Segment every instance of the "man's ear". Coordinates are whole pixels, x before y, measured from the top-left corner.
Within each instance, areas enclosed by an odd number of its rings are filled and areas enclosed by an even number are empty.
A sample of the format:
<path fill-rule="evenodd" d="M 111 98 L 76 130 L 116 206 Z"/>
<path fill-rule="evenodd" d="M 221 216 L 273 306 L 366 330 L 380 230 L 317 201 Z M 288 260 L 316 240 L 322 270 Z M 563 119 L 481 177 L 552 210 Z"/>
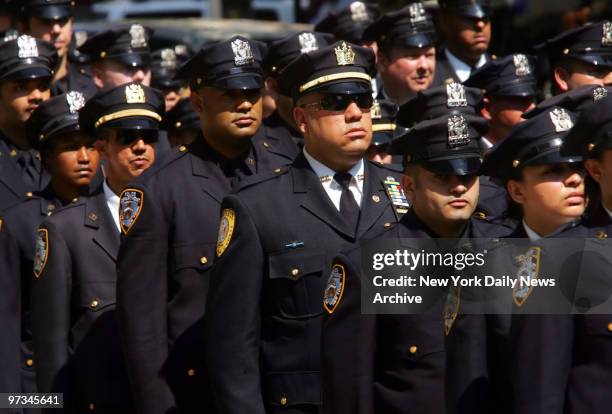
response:
<path fill-rule="evenodd" d="M 492 116 L 490 110 L 490 101 L 488 97 L 483 97 L 482 101 L 483 103 L 482 107 L 480 111 L 483 118 L 490 122 L 492 120 Z"/>
<path fill-rule="evenodd" d="M 407 174 L 403 174 L 400 179 L 400 183 L 405 195 L 408 200 L 412 203 L 414 199 L 416 190 L 416 179 L 412 176 Z"/>
<path fill-rule="evenodd" d="M 587 159 L 584 164 L 587 171 L 592 178 L 599 184 L 601 184 L 602 177 L 603 175 L 600 162 L 594 159 Z"/>
<path fill-rule="evenodd" d="M 507 191 L 509 195 L 513 201 L 519 204 L 524 204 L 525 200 L 525 196 L 524 187 L 523 183 L 515 180 L 509 180 L 506 186 Z"/>
<path fill-rule="evenodd" d="M 555 67 L 553 74 L 554 81 L 560 91 L 565 92 L 569 90 L 569 81 L 570 73 L 566 69 L 559 67 Z"/>
<path fill-rule="evenodd" d="M 201 113 L 204 111 L 204 105 L 203 100 L 198 90 L 193 89 L 191 92 L 190 97 L 189 96 L 192 105 L 196 112 Z"/>
<path fill-rule="evenodd" d="M 299 130 L 302 134 L 303 135 L 305 135 L 307 131 L 306 114 L 304 108 L 303 108 L 296 106 L 293 109 L 293 114 L 296 125 Z"/>
<path fill-rule="evenodd" d="M 103 90 L 104 88 L 104 82 L 102 77 L 102 73 L 103 69 L 100 65 L 101 64 L 93 64 L 91 68 L 92 78 L 95 85 L 98 90 Z"/>

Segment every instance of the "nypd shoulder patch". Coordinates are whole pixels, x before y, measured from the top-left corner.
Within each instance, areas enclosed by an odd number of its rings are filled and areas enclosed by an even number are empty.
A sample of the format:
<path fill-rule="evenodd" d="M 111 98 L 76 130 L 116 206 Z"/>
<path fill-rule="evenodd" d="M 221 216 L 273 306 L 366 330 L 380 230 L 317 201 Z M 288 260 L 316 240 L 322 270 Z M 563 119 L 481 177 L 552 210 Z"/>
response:
<path fill-rule="evenodd" d="M 229 246 L 234 229 L 235 223 L 235 210 L 226 208 L 222 211 L 219 228 L 217 241 L 216 250 L 217 257 L 219 257 L 224 253 L 228 246 Z"/>
<path fill-rule="evenodd" d="M 333 313 L 339 304 L 343 294 L 345 283 L 346 272 L 343 266 L 339 264 L 335 264 L 333 267 L 324 292 L 323 305 L 325 309 L 329 314 Z"/>
<path fill-rule="evenodd" d="M 528 251 L 515 257 L 515 261 L 518 267 L 518 270 L 516 276 L 517 282 L 517 286 L 513 288 L 513 301 L 519 308 L 523 305 L 532 292 L 534 288 L 531 281 L 539 278 L 540 264 L 541 248 L 535 246 L 529 248 Z"/>
<path fill-rule="evenodd" d="M 396 215 L 400 217 L 406 213 L 407 213 L 410 207 L 410 204 L 406 197 L 400 184 L 394 177 L 390 176 L 385 179 L 384 184 L 385 190 L 391 202 Z"/>
<path fill-rule="evenodd" d="M 40 277 L 46 265 L 47 261 L 49 248 L 48 235 L 48 230 L 42 228 L 38 229 L 36 237 L 35 254 L 33 266 L 33 272 L 36 278 Z"/>
<path fill-rule="evenodd" d="M 443 314 L 445 330 L 445 335 L 448 336 L 451 331 L 455 321 L 458 315 L 460 306 L 460 287 L 455 287 L 450 289 L 447 295 Z"/>
<path fill-rule="evenodd" d="M 123 234 L 127 234 L 137 220 L 142 210 L 144 199 L 144 195 L 142 191 L 137 189 L 128 188 L 122 192 L 120 196 L 119 217 L 120 226 Z"/>

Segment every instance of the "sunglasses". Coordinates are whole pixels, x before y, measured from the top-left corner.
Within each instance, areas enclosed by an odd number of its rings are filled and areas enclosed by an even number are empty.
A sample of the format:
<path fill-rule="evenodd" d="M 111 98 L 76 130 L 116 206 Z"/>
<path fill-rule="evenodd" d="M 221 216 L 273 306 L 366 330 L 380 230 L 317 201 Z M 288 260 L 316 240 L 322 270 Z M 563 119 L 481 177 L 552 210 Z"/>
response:
<path fill-rule="evenodd" d="M 344 111 L 354 101 L 360 109 L 370 109 L 373 105 L 374 99 L 370 93 L 360 93 L 358 94 L 325 94 L 320 101 L 303 105 L 303 106 L 318 105 L 322 110 L 337 111 Z"/>
<path fill-rule="evenodd" d="M 158 130 L 121 130 L 117 135 L 117 139 L 120 145 L 127 146 L 132 144 L 137 141 L 141 139 L 143 140 L 145 144 L 155 144 L 158 140 Z"/>

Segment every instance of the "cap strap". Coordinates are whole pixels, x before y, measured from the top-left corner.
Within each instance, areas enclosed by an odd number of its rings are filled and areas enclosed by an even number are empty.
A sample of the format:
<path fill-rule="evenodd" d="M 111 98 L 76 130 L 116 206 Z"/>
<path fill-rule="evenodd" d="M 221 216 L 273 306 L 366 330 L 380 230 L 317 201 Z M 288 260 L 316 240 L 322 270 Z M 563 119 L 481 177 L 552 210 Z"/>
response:
<path fill-rule="evenodd" d="M 309 89 L 310 89 L 321 84 L 337 80 L 346 79 L 362 79 L 367 81 L 371 81 L 371 77 L 365 73 L 359 72 L 343 72 L 339 73 L 336 73 L 319 77 L 304 84 L 299 87 L 299 92 L 302 93 Z"/>
<path fill-rule="evenodd" d="M 129 117 L 142 116 L 152 118 L 161 123 L 162 117 L 156 112 L 144 109 L 128 109 L 115 112 L 104 116 L 98 119 L 95 123 L 95 128 L 97 128 L 105 123 L 118 119 Z"/>
<path fill-rule="evenodd" d="M 385 124 L 373 124 L 372 126 L 372 130 L 373 132 L 386 131 L 394 131 L 396 128 L 396 124 L 392 123 L 389 123 Z"/>

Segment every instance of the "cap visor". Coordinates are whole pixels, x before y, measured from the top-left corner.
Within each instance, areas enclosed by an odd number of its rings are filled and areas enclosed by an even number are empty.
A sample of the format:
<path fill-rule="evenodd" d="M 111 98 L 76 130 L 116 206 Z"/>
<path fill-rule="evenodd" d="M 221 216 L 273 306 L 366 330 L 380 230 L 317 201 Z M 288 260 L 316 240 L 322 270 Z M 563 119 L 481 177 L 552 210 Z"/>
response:
<path fill-rule="evenodd" d="M 50 69 L 46 66 L 29 65 L 25 66 L 21 69 L 16 70 L 0 78 L 3 80 L 20 80 L 25 79 L 48 78 L 53 76 L 53 75 Z"/>
<path fill-rule="evenodd" d="M 604 54 L 595 54 L 591 55 L 573 55 L 570 57 L 598 67 L 606 67 L 612 69 L 612 55 Z"/>
<path fill-rule="evenodd" d="M 351 81 L 347 80 L 337 82 L 333 82 L 322 84 L 308 91 L 309 92 L 314 92 L 314 91 L 333 94 L 351 94 L 372 93 L 371 84 L 364 81 L 355 80 Z"/>
<path fill-rule="evenodd" d="M 39 17 L 46 20 L 58 20 L 69 17 L 72 17 L 72 7 L 67 4 L 65 5 L 48 5 L 37 7 L 30 9 L 29 14 Z"/>
<path fill-rule="evenodd" d="M 412 48 L 421 48 L 428 47 L 434 45 L 436 41 L 434 33 L 419 33 L 415 34 L 407 35 L 399 39 L 394 42 L 400 46 Z"/>
<path fill-rule="evenodd" d="M 583 158 L 579 155 L 565 156 L 561 154 L 560 148 L 558 148 L 555 151 L 547 153 L 543 153 L 523 163 L 527 166 L 534 165 L 558 164 L 563 163 L 571 163 L 582 162 Z"/>
<path fill-rule="evenodd" d="M 159 127 L 159 123 L 155 120 L 150 118 L 140 117 L 128 117 L 111 121 L 104 124 L 100 126 L 100 129 L 117 129 L 140 130 L 157 130 Z"/>
<path fill-rule="evenodd" d="M 263 86 L 263 76 L 251 73 L 246 73 L 242 74 L 239 74 L 228 77 L 218 79 L 211 85 L 220 89 L 235 90 L 252 90 L 261 89 Z"/>
<path fill-rule="evenodd" d="M 451 9 L 462 16 L 480 19 L 489 18 L 489 11 L 487 8 L 477 4 L 466 5 L 457 7 Z"/>
<path fill-rule="evenodd" d="M 491 91 L 490 95 L 494 96 L 513 97 L 528 97 L 537 96 L 538 92 L 535 83 L 522 83 L 524 84 L 507 85 L 503 86 L 497 90 Z"/>
<path fill-rule="evenodd" d="M 374 132 L 372 138 L 371 145 L 374 146 L 381 146 L 388 145 L 391 141 L 393 137 L 393 131 L 382 131 L 378 132 Z"/>
<path fill-rule="evenodd" d="M 480 170 L 481 162 L 479 157 L 471 157 L 469 158 L 461 158 L 445 160 L 431 161 L 424 162 L 423 165 L 426 169 L 439 174 L 450 175 L 455 175 L 462 176 L 476 173 Z"/>
<path fill-rule="evenodd" d="M 135 52 L 130 53 L 125 53 L 117 55 L 112 55 L 108 58 L 116 60 L 130 67 L 134 67 L 147 68 L 151 66 L 151 59 L 149 53 Z"/>

